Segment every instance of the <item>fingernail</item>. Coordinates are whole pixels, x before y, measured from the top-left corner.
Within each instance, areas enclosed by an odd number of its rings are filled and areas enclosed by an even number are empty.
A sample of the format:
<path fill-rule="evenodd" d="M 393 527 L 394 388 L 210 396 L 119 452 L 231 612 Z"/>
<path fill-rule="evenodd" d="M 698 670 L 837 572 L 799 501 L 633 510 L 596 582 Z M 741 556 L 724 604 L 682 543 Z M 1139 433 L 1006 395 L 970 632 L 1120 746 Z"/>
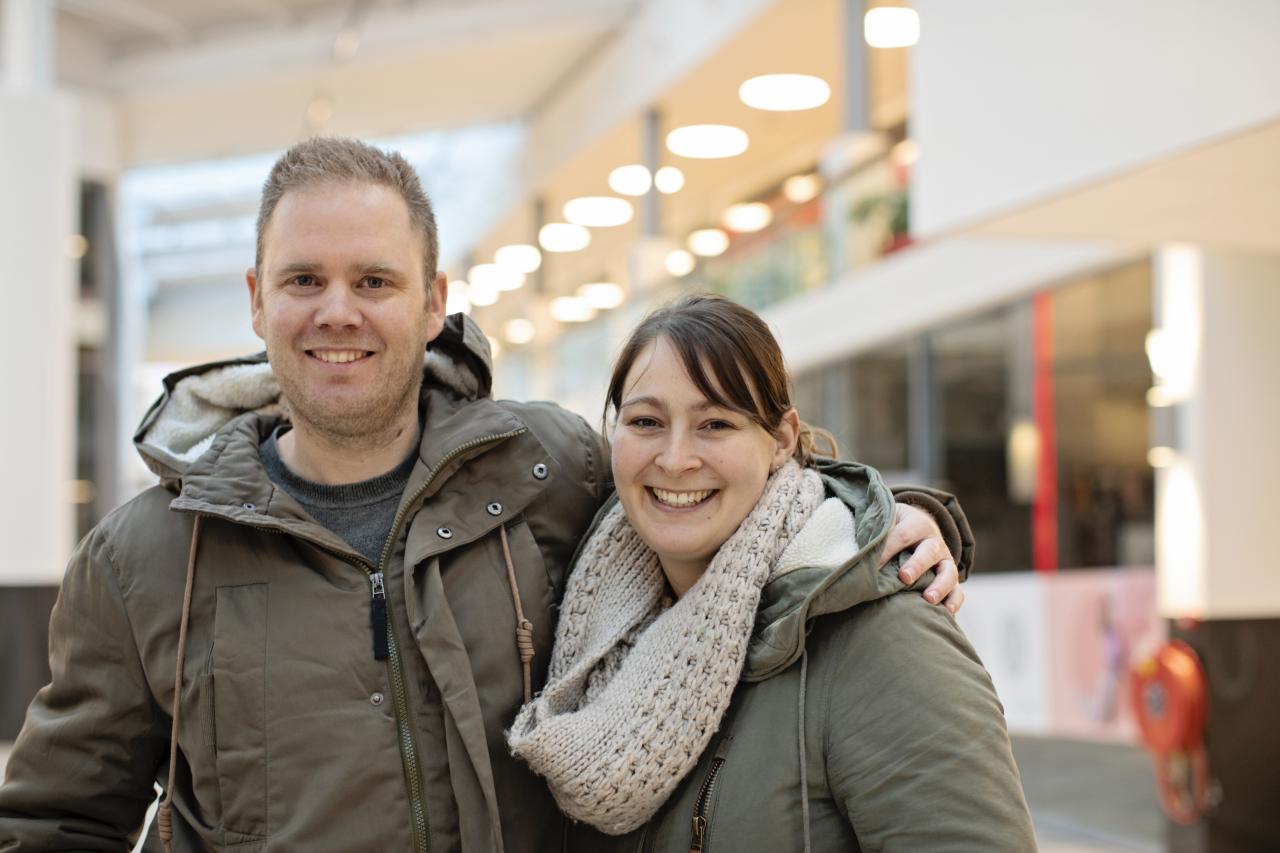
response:
<path fill-rule="evenodd" d="M 924 594 L 927 601 L 932 604 L 936 604 L 938 602 L 939 598 L 938 594 L 931 590 Z"/>

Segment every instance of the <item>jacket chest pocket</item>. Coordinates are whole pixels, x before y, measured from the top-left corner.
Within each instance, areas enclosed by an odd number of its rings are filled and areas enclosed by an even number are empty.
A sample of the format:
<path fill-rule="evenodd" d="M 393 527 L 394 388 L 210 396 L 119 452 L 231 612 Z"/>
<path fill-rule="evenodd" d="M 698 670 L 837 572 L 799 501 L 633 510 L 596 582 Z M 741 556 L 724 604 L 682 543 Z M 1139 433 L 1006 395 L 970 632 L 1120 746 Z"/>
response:
<path fill-rule="evenodd" d="M 224 829 L 231 836 L 242 836 L 244 840 L 267 835 L 267 744 L 266 740 L 268 583 L 218 587 L 217 592 L 211 665 L 212 685 L 212 734 Z"/>

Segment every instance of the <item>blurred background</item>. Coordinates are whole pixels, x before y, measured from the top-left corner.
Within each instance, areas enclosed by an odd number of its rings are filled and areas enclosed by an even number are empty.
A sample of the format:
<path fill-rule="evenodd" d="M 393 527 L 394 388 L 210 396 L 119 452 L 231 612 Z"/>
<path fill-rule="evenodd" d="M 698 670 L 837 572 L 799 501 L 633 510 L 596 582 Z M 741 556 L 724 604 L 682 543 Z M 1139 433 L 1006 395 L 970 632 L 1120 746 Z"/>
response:
<path fill-rule="evenodd" d="M 892 482 L 928 483 L 960 494 L 980 545 L 962 621 L 1000 690 L 1043 850 L 1280 850 L 1280 737 L 1272 721 L 1280 700 L 1280 582 L 1271 526 L 1279 506 L 1280 200 L 1280 4 L 1271 0 L 916 0 L 0 0 L 0 254 L 16 312 L 0 345 L 10 414 L 0 420 L 0 762 L 47 670 L 46 622 L 70 548 L 110 508 L 151 484 L 129 441 L 167 371 L 256 350 L 242 273 L 252 262 L 258 193 L 272 160 L 291 143 L 315 134 L 355 135 L 406 154 L 435 200 L 452 310 L 470 312 L 492 339 L 499 397 L 554 399 L 598 423 L 609 361 L 625 333 L 651 308 L 687 291 L 719 291 L 760 311 L 778 334 L 793 373 L 801 416 L 834 432 L 843 453 L 879 467 Z"/>

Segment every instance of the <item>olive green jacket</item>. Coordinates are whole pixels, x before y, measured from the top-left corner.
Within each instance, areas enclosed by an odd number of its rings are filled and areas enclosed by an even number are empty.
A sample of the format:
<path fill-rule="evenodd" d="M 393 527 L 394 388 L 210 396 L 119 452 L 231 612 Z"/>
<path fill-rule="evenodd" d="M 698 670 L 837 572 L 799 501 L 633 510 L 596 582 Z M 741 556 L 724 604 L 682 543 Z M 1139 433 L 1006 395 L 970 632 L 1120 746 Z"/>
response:
<path fill-rule="evenodd" d="M 543 684 L 558 603 L 573 550 L 610 490 L 608 448 L 583 420 L 552 405 L 492 401 L 487 342 L 474 324 L 455 314 L 432 346 L 424 384 L 426 419 L 420 452 L 382 560 L 376 567 L 307 515 L 263 470 L 258 445 L 279 423 L 278 391 L 262 356 L 174 373 L 135 437 L 139 451 L 162 482 L 109 515 L 77 548 L 66 573 L 50 625 L 52 682 L 34 700 L 0 786 L 0 853 L 59 850 L 121 850 L 137 835 L 156 783 L 166 787 L 178 631 L 189 555 L 196 539 L 194 587 L 181 686 L 177 769 L 172 784 L 175 850 L 413 851 L 527 853 L 561 850 L 565 824 L 544 783 L 506 752 L 503 734 L 523 700 L 523 675 L 515 638 L 515 612 L 499 530 L 505 529 L 524 613 L 533 625 L 532 688 Z M 971 557 L 963 516 L 949 495 L 918 490 L 900 497 L 933 512 L 964 572 Z M 381 570 L 391 644 L 387 660 L 375 660 L 372 639 L 373 575 Z"/>
<path fill-rule="evenodd" d="M 508 754 L 501 735 L 523 700 L 523 674 L 516 643 L 514 605 L 498 530 L 505 528 L 525 614 L 533 623 L 535 686 L 545 680 L 554 616 L 573 550 L 610 488 L 606 445 L 583 420 L 549 404 L 496 402 L 488 397 L 487 343 L 457 314 L 432 348 L 462 371 L 428 378 L 425 436 L 381 564 L 377 568 L 309 516 L 265 475 L 258 448 L 280 418 L 231 412 L 211 443 L 177 448 L 152 443 L 181 383 L 228 366 L 253 373 L 253 358 L 176 373 L 138 433 L 138 448 L 164 481 L 112 513 L 80 544 L 66 573 L 51 623 L 52 682 L 37 695 L 12 753 L 0 797 L 0 851 L 122 850 L 141 825 L 156 782 L 166 784 L 178 628 L 194 519 L 201 518 L 182 691 L 174 797 L 175 849 L 338 851 L 543 851 L 560 848 L 564 824 L 544 783 Z M 381 569 L 393 643 L 387 660 L 374 659 L 371 622 L 372 574 Z"/>
<path fill-rule="evenodd" d="M 1002 706 L 978 657 L 946 610 L 926 604 L 916 592 L 904 592 L 894 562 L 879 570 L 875 564 L 892 516 L 892 498 L 873 469 L 851 463 L 824 461 L 819 465 L 829 496 L 839 497 L 853 513 L 859 551 L 837 568 L 797 567 L 764 587 L 742 679 L 720 728 L 694 769 L 647 825 L 621 838 L 604 836 L 582 823 L 571 827 L 569 850 L 579 853 L 630 851 L 725 853 L 873 851 L 1035 851 L 1035 840 L 1005 728 Z"/>

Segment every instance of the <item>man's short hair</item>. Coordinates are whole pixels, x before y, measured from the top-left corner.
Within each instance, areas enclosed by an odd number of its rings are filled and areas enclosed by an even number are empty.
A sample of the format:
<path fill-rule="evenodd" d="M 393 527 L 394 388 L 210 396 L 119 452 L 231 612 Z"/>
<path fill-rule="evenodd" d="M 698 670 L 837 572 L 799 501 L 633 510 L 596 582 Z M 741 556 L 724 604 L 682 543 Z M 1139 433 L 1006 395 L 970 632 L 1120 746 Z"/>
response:
<path fill-rule="evenodd" d="M 438 234 L 432 205 L 414 168 L 398 153 L 386 152 L 352 138 L 315 137 L 294 145 L 275 162 L 264 185 L 257 219 L 255 268 L 260 272 L 264 253 L 264 238 L 277 204 L 287 191 L 315 187 L 327 183 L 372 183 L 397 191 L 406 204 L 414 227 L 422 233 L 426 287 L 430 287 L 436 276 L 438 259 Z"/>

